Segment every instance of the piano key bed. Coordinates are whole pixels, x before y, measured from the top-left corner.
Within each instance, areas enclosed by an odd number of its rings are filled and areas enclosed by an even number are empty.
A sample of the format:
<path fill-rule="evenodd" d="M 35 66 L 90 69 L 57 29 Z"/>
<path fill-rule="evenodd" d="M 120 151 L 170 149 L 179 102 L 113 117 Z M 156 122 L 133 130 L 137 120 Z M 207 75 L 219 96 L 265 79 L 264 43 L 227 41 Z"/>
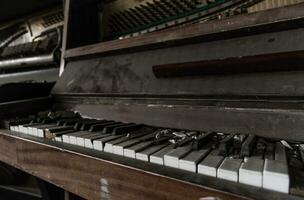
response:
<path fill-rule="evenodd" d="M 51 117 L 48 113 L 47 115 L 31 117 L 24 119 L 5 120 L 3 123 L 7 129 L 10 129 L 11 133 L 23 137 L 40 138 L 53 144 L 61 144 L 91 151 L 96 153 L 105 154 L 136 160 L 143 164 L 148 162 L 166 168 L 177 170 L 182 170 L 184 174 L 188 174 L 206 177 L 229 183 L 237 184 L 241 187 L 246 184 L 246 187 L 288 194 L 290 189 L 293 178 L 290 174 L 291 169 L 289 164 L 291 160 L 296 160 L 296 167 L 303 171 L 303 149 L 302 145 L 289 143 L 290 147 L 286 147 L 286 141 L 272 140 L 258 137 L 254 135 L 232 134 L 198 131 L 176 130 L 129 123 L 125 123 L 108 120 L 87 119 L 83 118 L 76 114 L 60 115 Z"/>

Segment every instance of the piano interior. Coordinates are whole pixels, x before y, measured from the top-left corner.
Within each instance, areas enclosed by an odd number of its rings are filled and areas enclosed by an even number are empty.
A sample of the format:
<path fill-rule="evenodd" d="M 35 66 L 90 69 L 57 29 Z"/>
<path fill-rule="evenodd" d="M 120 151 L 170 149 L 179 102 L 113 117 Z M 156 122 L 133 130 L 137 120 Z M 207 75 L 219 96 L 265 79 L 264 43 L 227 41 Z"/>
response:
<path fill-rule="evenodd" d="M 106 0 L 65 0 L 63 9 L 59 4 L 21 19 L 7 20 L 0 29 L 0 82 L 5 83 L 0 89 L 1 102 L 0 161 L 41 179 L 63 189 L 67 199 L 304 199 L 304 113 L 303 109 L 304 83 L 304 45 L 302 36 L 304 32 L 304 4 L 302 0 Z"/>

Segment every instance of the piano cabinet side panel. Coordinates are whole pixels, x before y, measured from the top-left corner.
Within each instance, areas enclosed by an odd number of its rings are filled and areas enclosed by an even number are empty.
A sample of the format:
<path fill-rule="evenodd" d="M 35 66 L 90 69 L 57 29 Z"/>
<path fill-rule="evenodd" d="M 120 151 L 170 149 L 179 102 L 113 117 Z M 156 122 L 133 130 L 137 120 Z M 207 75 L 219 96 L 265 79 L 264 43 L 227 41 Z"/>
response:
<path fill-rule="evenodd" d="M 203 197 L 218 197 L 224 200 L 243 199 L 241 197 L 218 191 L 171 179 L 131 168 L 124 167 L 113 163 L 70 152 L 63 149 L 49 146 L 1 134 L 0 137 L 0 160 L 17 167 L 26 172 L 50 182 L 71 192 L 88 199 L 109 199 L 113 200 L 154 199 L 169 199 L 179 200 L 190 199 L 197 200 Z"/>

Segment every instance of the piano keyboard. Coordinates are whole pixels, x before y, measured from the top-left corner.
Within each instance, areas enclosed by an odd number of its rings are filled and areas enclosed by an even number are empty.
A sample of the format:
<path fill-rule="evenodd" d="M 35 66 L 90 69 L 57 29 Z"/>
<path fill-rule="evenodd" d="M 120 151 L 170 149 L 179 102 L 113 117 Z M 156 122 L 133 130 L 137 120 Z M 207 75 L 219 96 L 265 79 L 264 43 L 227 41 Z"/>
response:
<path fill-rule="evenodd" d="M 73 114 L 64 114 L 53 117 L 48 116 L 5 121 L 4 124 L 12 131 L 78 146 L 105 152 L 143 161 L 174 168 L 230 181 L 267 189 L 284 193 L 289 193 L 290 179 L 288 165 L 288 155 L 285 147 L 280 141 L 273 141 L 258 137 L 254 135 L 232 134 L 225 134 L 221 133 L 179 130 L 175 130 L 130 123 L 125 123 L 106 120 L 86 119 Z M 300 159 L 303 159 L 303 145 L 298 145 L 288 144 L 299 150 Z"/>

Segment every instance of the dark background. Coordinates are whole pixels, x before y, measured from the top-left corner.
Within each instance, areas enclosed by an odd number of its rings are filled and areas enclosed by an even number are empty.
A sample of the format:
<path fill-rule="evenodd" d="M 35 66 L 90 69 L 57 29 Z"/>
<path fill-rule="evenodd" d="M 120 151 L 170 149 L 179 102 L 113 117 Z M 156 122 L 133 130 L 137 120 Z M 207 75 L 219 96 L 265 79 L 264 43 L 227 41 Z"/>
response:
<path fill-rule="evenodd" d="M 56 6 L 62 4 L 62 0 L 1 0 L 0 3 L 0 23 L 6 21 L 21 17 L 35 12 L 37 11 L 41 11 L 43 9 Z"/>

